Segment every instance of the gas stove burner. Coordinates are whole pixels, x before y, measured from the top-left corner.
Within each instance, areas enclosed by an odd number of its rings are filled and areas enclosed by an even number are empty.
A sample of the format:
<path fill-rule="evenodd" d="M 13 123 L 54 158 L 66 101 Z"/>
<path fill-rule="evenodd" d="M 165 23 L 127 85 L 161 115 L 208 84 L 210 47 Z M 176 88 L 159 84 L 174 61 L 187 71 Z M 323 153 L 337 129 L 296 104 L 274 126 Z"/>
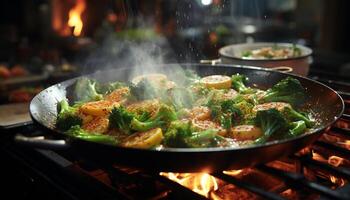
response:
<path fill-rule="evenodd" d="M 25 180 L 29 180 L 27 185 L 20 185 L 21 189 L 16 196 L 22 198 L 36 196 L 42 197 L 46 195 L 52 199 L 184 199 L 279 199 L 350 199 L 350 119 L 349 115 L 350 99 L 349 91 L 342 90 L 341 95 L 346 103 L 346 110 L 343 116 L 325 133 L 312 145 L 291 156 L 262 165 L 254 167 L 220 172 L 211 174 L 203 173 L 149 172 L 122 166 L 98 162 L 78 156 L 74 151 L 56 151 L 37 149 L 31 149 L 14 145 L 10 139 L 14 132 L 33 137 L 34 136 L 43 135 L 41 131 L 31 125 L 24 126 L 7 130 L 8 134 L 4 134 L 1 147 L 5 157 L 5 161 L 26 172 L 24 177 L 13 176 L 19 169 L 7 169 L 6 173 L 10 174 L 9 180 L 3 179 L 7 182 L 13 182 Z M 336 81 L 320 80 L 330 86 L 338 89 L 347 87 Z M 46 193 L 39 190 L 33 190 L 33 188 L 45 188 Z M 51 197 L 53 192 L 58 193 L 57 197 Z"/>

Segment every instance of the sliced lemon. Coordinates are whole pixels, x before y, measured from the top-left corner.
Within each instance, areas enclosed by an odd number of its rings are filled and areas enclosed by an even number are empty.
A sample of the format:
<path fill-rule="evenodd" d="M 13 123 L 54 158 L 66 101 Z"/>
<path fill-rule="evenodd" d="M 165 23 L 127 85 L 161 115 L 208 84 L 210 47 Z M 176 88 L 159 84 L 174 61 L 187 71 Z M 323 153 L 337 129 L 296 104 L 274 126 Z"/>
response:
<path fill-rule="evenodd" d="M 229 76 L 219 75 L 210 75 L 212 76 L 207 76 L 202 78 L 202 79 L 199 81 L 205 85 L 209 88 L 222 89 L 227 89 L 231 88 L 232 82 L 230 77 Z"/>
<path fill-rule="evenodd" d="M 145 132 L 142 132 L 136 133 L 126 138 L 122 146 L 134 148 L 138 148 L 147 149 L 155 146 L 160 144 L 163 139 L 163 134 L 161 128 L 154 128 L 156 129 L 152 129 Z"/>
<path fill-rule="evenodd" d="M 108 114 L 111 110 L 114 107 L 118 107 L 119 105 L 119 103 L 105 100 L 101 100 L 99 101 L 95 101 L 86 103 L 82 105 L 79 109 L 81 112 L 87 115 L 100 116 L 104 116 Z"/>
<path fill-rule="evenodd" d="M 258 127 L 251 125 L 240 125 L 232 128 L 231 131 L 230 136 L 233 136 L 231 137 L 240 141 L 249 140 L 254 140 L 262 136 L 262 130 Z"/>

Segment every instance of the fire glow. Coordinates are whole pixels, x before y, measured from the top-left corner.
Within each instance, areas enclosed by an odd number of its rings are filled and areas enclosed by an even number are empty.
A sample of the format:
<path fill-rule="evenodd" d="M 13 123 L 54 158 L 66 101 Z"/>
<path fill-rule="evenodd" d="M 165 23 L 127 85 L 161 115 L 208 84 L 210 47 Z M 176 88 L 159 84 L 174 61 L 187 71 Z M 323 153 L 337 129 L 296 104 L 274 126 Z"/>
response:
<path fill-rule="evenodd" d="M 206 173 L 181 173 L 161 172 L 160 175 L 164 176 L 182 185 L 183 186 L 188 188 L 195 192 L 208 198 L 210 194 L 212 191 L 216 191 L 218 188 L 218 183 L 216 179 L 212 176 Z"/>
<path fill-rule="evenodd" d="M 73 35 L 76 36 L 80 36 L 82 31 L 83 26 L 83 22 L 81 18 L 81 14 L 82 14 L 86 7 L 86 5 L 85 0 L 77 0 L 76 3 L 76 5 L 69 11 L 69 15 L 68 26 L 73 28 Z"/>

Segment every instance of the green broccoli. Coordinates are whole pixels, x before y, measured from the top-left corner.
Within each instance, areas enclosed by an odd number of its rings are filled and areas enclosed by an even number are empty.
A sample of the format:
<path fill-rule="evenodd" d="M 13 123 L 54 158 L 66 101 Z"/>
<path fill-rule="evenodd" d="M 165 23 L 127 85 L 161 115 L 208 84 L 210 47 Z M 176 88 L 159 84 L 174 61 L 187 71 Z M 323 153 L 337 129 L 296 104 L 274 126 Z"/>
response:
<path fill-rule="evenodd" d="M 141 81 L 136 84 L 132 84 L 129 86 L 131 95 L 133 97 L 137 99 L 135 100 L 140 100 L 153 99 L 159 97 L 159 88 L 157 88 L 147 79 L 142 79 Z"/>
<path fill-rule="evenodd" d="M 266 110 L 258 111 L 255 120 L 255 125 L 261 128 L 263 132 L 263 136 L 255 140 L 255 143 L 262 144 L 260 143 L 265 143 L 266 141 L 277 133 L 288 129 L 288 124 L 286 120 L 283 116 L 278 110 L 274 109 L 268 109 L 270 110 Z"/>
<path fill-rule="evenodd" d="M 226 129 L 230 129 L 233 125 L 238 125 L 241 120 L 243 115 L 239 107 L 236 105 L 234 100 L 230 100 L 216 101 L 211 100 L 207 105 L 211 111 L 211 118 L 220 123 L 222 127 Z"/>
<path fill-rule="evenodd" d="M 183 108 L 189 108 L 193 106 L 194 99 L 193 95 L 188 89 L 184 88 L 173 88 L 168 91 L 169 96 L 169 100 L 171 104 L 173 104 L 176 109 L 179 110 Z"/>
<path fill-rule="evenodd" d="M 77 114 L 77 108 L 69 106 L 68 102 L 65 99 L 58 102 L 57 107 L 57 116 L 56 125 L 57 129 L 61 130 L 62 131 L 66 131 L 75 125 L 80 125 L 82 124 L 82 120 Z"/>
<path fill-rule="evenodd" d="M 297 111 L 292 108 L 288 107 L 285 107 L 282 112 L 287 119 L 291 121 L 304 121 L 307 127 L 310 128 L 314 126 L 315 122 L 306 115 L 305 115 L 302 113 Z"/>
<path fill-rule="evenodd" d="M 193 132 L 191 135 L 191 136 L 184 138 L 184 141 L 186 145 L 186 147 L 193 148 L 199 148 L 216 147 L 222 141 L 226 139 L 219 135 L 218 136 L 216 130 L 215 130 L 210 129 L 206 130 L 198 132 Z"/>
<path fill-rule="evenodd" d="M 254 92 L 254 89 L 251 88 L 246 86 L 246 82 L 248 81 L 248 77 L 244 76 L 246 75 L 238 74 L 232 75 L 232 79 L 231 77 L 232 83 L 232 88 L 236 90 L 241 93 L 250 93 Z"/>
<path fill-rule="evenodd" d="M 197 73 L 194 70 L 186 69 L 184 71 L 185 79 L 186 77 L 185 82 L 187 84 L 191 84 L 199 81 L 200 79 L 200 78 Z"/>
<path fill-rule="evenodd" d="M 184 139 L 185 138 L 189 137 L 192 133 L 190 123 L 187 121 L 183 121 L 177 120 L 171 122 L 166 132 L 165 132 L 163 141 L 164 145 L 165 145 L 169 147 L 187 147 L 187 145 Z"/>
<path fill-rule="evenodd" d="M 109 127 L 112 128 L 116 128 L 125 133 L 130 134 L 132 133 L 130 126 L 131 121 L 135 118 L 135 114 L 132 113 L 127 111 L 123 106 L 118 106 L 120 107 L 114 107 L 111 111 L 110 115 L 109 116 Z"/>
<path fill-rule="evenodd" d="M 286 102 L 291 104 L 294 106 L 298 105 L 303 103 L 306 97 L 305 90 L 299 81 L 300 80 L 294 79 L 296 78 L 287 77 L 276 84 L 271 88 L 267 90 L 266 94 L 260 99 L 264 102 Z"/>
<path fill-rule="evenodd" d="M 116 128 L 128 134 L 137 131 L 146 131 L 156 127 L 158 127 L 168 123 L 173 120 L 177 119 L 176 113 L 172 107 L 162 104 L 159 109 L 155 117 L 149 117 L 149 114 L 145 113 L 138 116 L 136 114 L 129 112 L 122 106 L 113 108 L 110 114 L 109 119 L 109 123 L 111 128 Z"/>
<path fill-rule="evenodd" d="M 218 135 L 216 130 L 208 130 L 197 132 L 192 132 L 190 123 L 185 121 L 181 121 L 177 120 L 172 122 L 171 123 L 168 129 L 165 133 L 163 142 L 165 146 L 171 147 L 190 148 L 196 148 L 213 147 L 218 146 L 219 142 L 226 139 Z"/>
<path fill-rule="evenodd" d="M 155 116 L 144 121 L 139 121 L 141 120 L 135 117 L 131 120 L 130 127 L 132 130 L 141 131 L 146 131 L 156 127 L 162 126 L 162 125 L 170 123 L 172 121 L 177 119 L 177 115 L 174 109 L 171 107 L 164 104 L 162 104 L 159 109 L 159 110 Z"/>
<path fill-rule="evenodd" d="M 118 89 L 122 87 L 126 87 L 127 85 L 126 83 L 117 81 L 115 82 L 105 83 L 101 83 L 96 85 L 96 91 L 101 94 L 108 94 L 112 92 L 117 89 Z"/>
<path fill-rule="evenodd" d="M 96 86 L 97 82 L 93 80 L 86 78 L 81 78 L 76 82 L 75 87 L 75 91 L 74 93 L 77 100 L 77 101 L 82 102 L 95 101 L 103 99 L 103 95 L 98 93 L 96 89 L 97 89 Z"/>
<path fill-rule="evenodd" d="M 78 125 L 74 125 L 76 126 L 72 126 L 67 132 L 66 130 L 66 134 L 74 137 L 82 139 L 87 141 L 96 142 L 102 143 L 115 145 L 119 143 L 117 139 L 115 137 L 108 135 L 99 134 L 95 133 L 91 133 L 84 130 Z"/>
<path fill-rule="evenodd" d="M 301 134 L 304 133 L 307 128 L 306 123 L 304 121 L 300 120 L 301 121 L 291 122 L 289 125 L 290 129 L 289 130 L 289 135 L 292 136 L 296 136 Z"/>

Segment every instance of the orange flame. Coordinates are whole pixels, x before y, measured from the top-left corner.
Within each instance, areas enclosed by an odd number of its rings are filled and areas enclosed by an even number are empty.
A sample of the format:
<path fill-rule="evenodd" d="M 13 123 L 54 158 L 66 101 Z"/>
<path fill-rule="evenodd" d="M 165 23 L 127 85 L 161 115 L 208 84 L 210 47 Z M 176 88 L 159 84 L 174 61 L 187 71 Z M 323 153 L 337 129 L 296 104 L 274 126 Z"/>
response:
<path fill-rule="evenodd" d="M 165 172 L 161 172 L 160 175 L 164 176 L 190 189 L 195 192 L 208 198 L 210 193 L 210 192 L 215 191 L 218 189 L 218 184 L 216 178 L 206 173 L 173 173 L 169 172 L 169 173 Z"/>
<path fill-rule="evenodd" d="M 344 159 L 340 157 L 336 156 L 331 156 L 328 158 L 328 162 L 329 164 L 335 166 L 333 167 L 337 167 L 343 163 Z"/>
<path fill-rule="evenodd" d="M 330 175 L 330 181 L 334 184 L 335 184 L 339 187 L 340 187 L 344 186 L 346 182 L 345 181 L 344 179 L 335 177 L 335 176 Z"/>
<path fill-rule="evenodd" d="M 223 173 L 228 175 L 235 176 L 236 176 L 242 173 L 243 170 L 232 170 L 228 171 L 223 171 Z"/>
<path fill-rule="evenodd" d="M 312 157 L 313 159 L 318 161 L 325 162 L 326 160 L 323 156 L 313 151 L 312 152 Z"/>
<path fill-rule="evenodd" d="M 75 36 L 79 36 L 81 33 L 83 27 L 83 23 L 81 19 L 81 15 L 85 9 L 86 7 L 86 5 L 85 0 L 77 0 L 76 3 L 76 5 L 69 11 L 69 15 L 68 26 L 73 27 L 73 35 Z"/>

